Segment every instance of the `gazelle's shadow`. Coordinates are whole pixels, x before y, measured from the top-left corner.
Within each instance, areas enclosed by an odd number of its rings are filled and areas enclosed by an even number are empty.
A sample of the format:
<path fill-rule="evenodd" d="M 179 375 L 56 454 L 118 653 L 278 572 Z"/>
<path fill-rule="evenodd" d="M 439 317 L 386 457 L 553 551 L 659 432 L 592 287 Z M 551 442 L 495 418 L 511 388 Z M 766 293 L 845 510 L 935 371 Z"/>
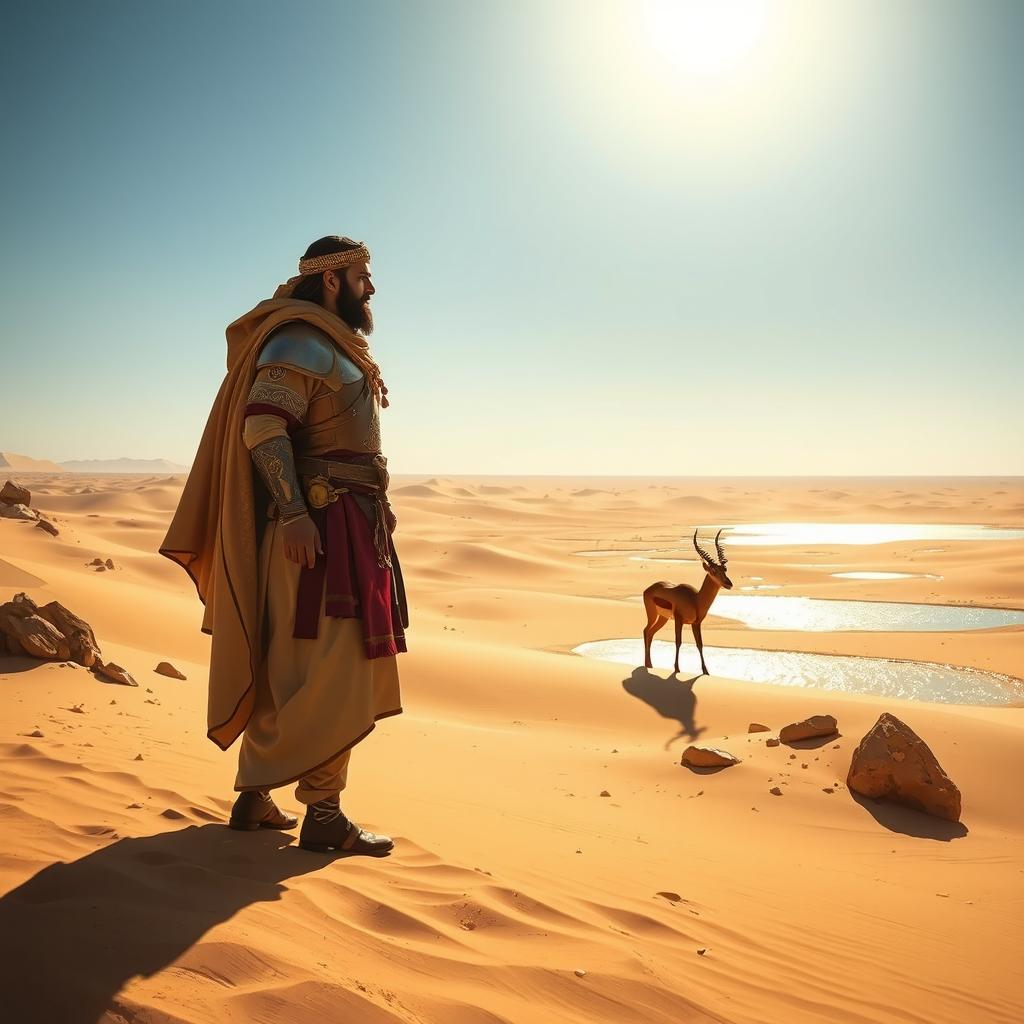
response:
<path fill-rule="evenodd" d="M 219 824 L 206 824 L 139 838 L 125 838 L 75 861 L 49 865 L 0 899 L 0 975 L 5 1019 L 24 1024 L 95 1024 L 115 1002 L 118 993 L 135 975 L 151 976 L 171 965 L 212 928 L 254 903 L 279 900 L 286 888 L 282 881 L 323 867 L 328 858 L 288 846 L 294 837 L 281 831 L 237 832 Z"/>
<path fill-rule="evenodd" d="M 627 693 L 644 701 L 664 718 L 678 721 L 680 728 L 679 732 L 665 742 L 664 749 L 669 749 L 672 743 L 681 738 L 696 740 L 706 729 L 695 725 L 696 696 L 693 691 L 693 683 L 702 676 L 694 676 L 684 679 L 673 673 L 665 679 L 642 667 L 637 667 L 623 682 L 623 687 Z"/>

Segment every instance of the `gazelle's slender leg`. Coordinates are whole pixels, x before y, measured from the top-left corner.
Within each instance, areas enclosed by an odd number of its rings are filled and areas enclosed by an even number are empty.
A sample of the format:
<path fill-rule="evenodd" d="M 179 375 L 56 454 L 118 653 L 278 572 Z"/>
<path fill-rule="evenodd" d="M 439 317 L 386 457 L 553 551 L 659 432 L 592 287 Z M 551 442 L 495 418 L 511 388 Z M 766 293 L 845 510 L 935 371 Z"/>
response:
<path fill-rule="evenodd" d="M 679 653 L 681 644 L 682 626 L 682 617 L 677 611 L 674 616 L 675 632 L 675 655 L 674 672 L 679 673 Z"/>
<path fill-rule="evenodd" d="M 645 668 L 652 668 L 652 663 L 650 650 L 652 641 L 654 636 L 667 621 L 667 618 L 656 613 L 655 619 L 647 624 L 643 632 L 643 636 L 645 648 Z"/>
<path fill-rule="evenodd" d="M 703 654 L 703 649 L 701 631 L 701 623 L 698 621 L 692 624 L 692 629 L 694 638 L 700 657 L 701 665 L 703 674 L 710 675 L 706 667 Z"/>

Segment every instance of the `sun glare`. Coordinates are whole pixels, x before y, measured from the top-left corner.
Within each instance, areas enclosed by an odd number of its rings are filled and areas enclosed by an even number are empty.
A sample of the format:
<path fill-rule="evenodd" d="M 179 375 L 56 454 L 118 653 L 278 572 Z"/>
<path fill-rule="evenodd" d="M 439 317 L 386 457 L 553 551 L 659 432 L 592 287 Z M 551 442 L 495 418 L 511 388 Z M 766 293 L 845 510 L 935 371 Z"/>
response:
<path fill-rule="evenodd" d="M 726 74 L 743 62 L 756 46 L 764 28 L 768 5 L 767 0 L 649 0 L 646 9 L 646 26 L 652 47 L 679 71 L 696 76 L 711 77 Z"/>

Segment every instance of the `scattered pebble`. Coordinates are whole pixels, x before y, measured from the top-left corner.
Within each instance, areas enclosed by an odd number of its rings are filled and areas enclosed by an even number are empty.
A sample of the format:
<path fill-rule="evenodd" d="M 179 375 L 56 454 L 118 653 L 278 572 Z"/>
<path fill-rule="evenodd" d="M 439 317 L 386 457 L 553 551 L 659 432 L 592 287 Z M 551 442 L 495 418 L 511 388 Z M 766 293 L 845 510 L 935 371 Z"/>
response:
<path fill-rule="evenodd" d="M 707 948 L 700 948 L 696 951 L 698 955 L 703 956 L 708 952 Z"/>
<path fill-rule="evenodd" d="M 27 735 L 30 737 L 37 738 L 44 738 L 44 733 L 39 729 L 37 728 Z"/>
<path fill-rule="evenodd" d="M 134 760 L 139 761 L 143 761 L 143 757 L 140 752 L 139 755 L 138 753 L 134 759 Z"/>
<path fill-rule="evenodd" d="M 607 790 L 603 790 L 600 794 L 601 797 L 610 797 L 611 795 Z"/>
<path fill-rule="evenodd" d="M 774 786 L 769 790 L 770 794 L 777 796 L 782 796 L 782 790 L 778 786 Z"/>
<path fill-rule="evenodd" d="M 582 978 L 588 973 L 582 969 L 576 969 L 574 972 L 576 976 Z"/>
<path fill-rule="evenodd" d="M 780 740 L 776 737 L 769 737 L 766 741 L 766 747 L 776 747 L 780 745 Z"/>

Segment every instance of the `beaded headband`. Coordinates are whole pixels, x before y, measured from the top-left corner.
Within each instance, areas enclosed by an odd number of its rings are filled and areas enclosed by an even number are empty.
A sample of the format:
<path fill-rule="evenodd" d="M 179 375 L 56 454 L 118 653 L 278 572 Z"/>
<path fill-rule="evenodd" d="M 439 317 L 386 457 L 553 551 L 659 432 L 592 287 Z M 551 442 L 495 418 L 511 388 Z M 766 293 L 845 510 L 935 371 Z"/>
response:
<path fill-rule="evenodd" d="M 299 274 L 304 276 L 342 268 L 363 261 L 369 261 L 370 254 L 366 246 L 360 243 L 356 248 L 306 259 L 300 259 L 298 266 Z"/>

